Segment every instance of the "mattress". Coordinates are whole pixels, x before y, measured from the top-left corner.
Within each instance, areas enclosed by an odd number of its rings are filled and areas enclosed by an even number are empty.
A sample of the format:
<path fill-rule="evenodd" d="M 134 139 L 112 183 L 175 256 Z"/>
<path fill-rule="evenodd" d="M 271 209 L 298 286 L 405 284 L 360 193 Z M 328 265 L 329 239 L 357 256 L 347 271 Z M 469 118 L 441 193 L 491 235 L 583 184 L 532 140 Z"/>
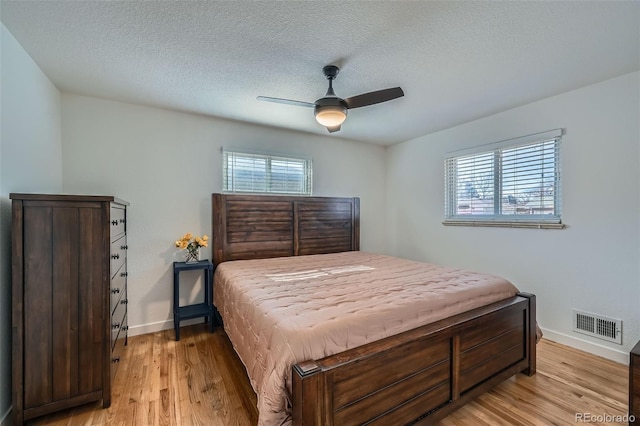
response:
<path fill-rule="evenodd" d="M 260 426 L 291 424 L 291 400 L 292 366 L 299 362 L 324 357 L 514 296 L 519 291 L 513 284 L 501 277 L 376 254 L 358 251 L 329 254 L 225 262 L 217 266 L 214 276 L 214 302 L 223 319 L 225 331 L 246 368 L 252 386 L 257 395 Z"/>

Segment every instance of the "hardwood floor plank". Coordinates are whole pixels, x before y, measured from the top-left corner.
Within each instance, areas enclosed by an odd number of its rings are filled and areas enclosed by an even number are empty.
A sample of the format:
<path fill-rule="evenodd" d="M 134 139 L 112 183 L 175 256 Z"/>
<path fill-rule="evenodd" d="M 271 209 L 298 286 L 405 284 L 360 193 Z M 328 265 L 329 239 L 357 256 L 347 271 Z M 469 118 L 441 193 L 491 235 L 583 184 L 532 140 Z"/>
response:
<path fill-rule="evenodd" d="M 228 390 L 221 372 L 222 366 L 215 361 L 214 351 L 208 341 L 207 336 L 201 336 L 204 338 L 196 340 L 196 347 L 200 369 L 204 382 L 202 386 L 197 389 L 201 394 L 205 396 L 203 408 L 207 410 L 203 414 L 203 422 L 207 419 L 206 412 L 214 412 L 218 418 L 218 422 L 232 426 L 236 425 L 235 416 L 236 412 L 232 405 L 230 396 L 234 396 Z"/>
<path fill-rule="evenodd" d="M 123 398 L 128 398 L 129 404 L 133 405 L 133 411 L 132 418 L 135 424 L 154 424 L 149 417 L 150 397 L 148 385 L 153 368 L 152 361 L 148 355 L 148 351 L 153 347 L 153 335 L 143 335 L 129 343 L 129 356 L 127 356 L 123 365 L 125 368 L 124 373 L 119 375 L 116 380 L 120 379 L 123 375 L 132 382 L 131 389 L 128 394 L 123 395 Z"/>
<path fill-rule="evenodd" d="M 181 328 L 181 341 L 175 343 L 173 330 L 131 337 L 113 384 L 112 406 L 103 410 L 100 403 L 94 403 L 35 419 L 28 425 L 52 425 L 56 426 L 99 425 L 131 426 L 152 425 L 253 426 L 257 424 L 256 396 L 251 387 L 244 368 L 225 333 L 219 328 L 211 335 L 205 324 Z M 509 379 L 448 416 L 439 423 L 443 426 L 550 425 L 565 425 L 576 424 L 576 413 L 589 413 L 596 415 L 624 416 L 628 409 L 628 367 L 596 356 L 543 339 L 538 345 L 537 374 L 531 377 L 519 374 Z"/>
<path fill-rule="evenodd" d="M 220 424 L 220 418 L 216 404 L 211 403 L 212 398 L 206 393 L 212 386 L 208 379 L 211 374 L 209 364 L 206 359 L 201 356 L 197 346 L 198 335 L 190 334 L 185 333 L 187 340 L 184 355 L 184 365 L 188 367 L 188 371 L 186 383 L 180 388 L 188 392 L 183 397 L 181 401 L 185 418 L 190 419 L 188 424 L 199 425 L 203 425 L 208 423 Z"/>

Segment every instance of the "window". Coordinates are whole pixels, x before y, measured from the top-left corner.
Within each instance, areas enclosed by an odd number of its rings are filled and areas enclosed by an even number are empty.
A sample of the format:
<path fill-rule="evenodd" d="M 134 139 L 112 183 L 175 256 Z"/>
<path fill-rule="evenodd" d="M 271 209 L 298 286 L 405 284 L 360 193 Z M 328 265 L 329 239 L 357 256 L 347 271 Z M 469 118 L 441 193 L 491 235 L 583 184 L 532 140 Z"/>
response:
<path fill-rule="evenodd" d="M 484 146 L 480 148 L 457 153 L 445 160 L 445 224 L 459 225 L 512 226 L 561 228 L 560 203 L 560 174 L 559 147 L 562 131 L 558 130 L 546 132 Z"/>
<path fill-rule="evenodd" d="M 292 158 L 280 156 L 242 152 L 223 151 L 223 191 L 228 192 L 273 193 L 290 194 L 311 195 L 312 189 L 312 161 L 308 159 Z"/>

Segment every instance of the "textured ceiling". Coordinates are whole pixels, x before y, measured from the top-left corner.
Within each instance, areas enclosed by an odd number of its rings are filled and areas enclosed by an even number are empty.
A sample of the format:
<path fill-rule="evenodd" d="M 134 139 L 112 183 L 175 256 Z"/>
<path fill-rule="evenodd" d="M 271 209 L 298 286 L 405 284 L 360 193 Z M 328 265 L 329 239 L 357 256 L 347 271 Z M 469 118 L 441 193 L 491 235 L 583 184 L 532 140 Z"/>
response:
<path fill-rule="evenodd" d="M 396 143 L 640 69 L 640 2 L 524 1 L 489 2 L 479 1 L 371 2 L 367 1 L 151 2 L 1 1 L 0 19 L 60 90 L 106 98 L 328 135 L 315 120 L 311 109 L 256 101 L 258 94 L 312 102 L 324 95 L 327 85 L 321 67 L 332 62 L 342 69 L 333 87 L 341 98 L 400 85 L 406 93 L 404 98 L 351 111 L 341 131 L 330 136 L 383 144 Z"/>

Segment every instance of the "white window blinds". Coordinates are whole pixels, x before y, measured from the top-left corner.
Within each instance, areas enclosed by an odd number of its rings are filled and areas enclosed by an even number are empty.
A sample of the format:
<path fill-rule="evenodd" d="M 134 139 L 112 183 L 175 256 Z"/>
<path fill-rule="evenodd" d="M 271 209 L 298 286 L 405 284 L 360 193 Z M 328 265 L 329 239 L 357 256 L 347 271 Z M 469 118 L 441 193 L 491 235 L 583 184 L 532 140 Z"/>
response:
<path fill-rule="evenodd" d="M 311 195 L 312 191 L 312 161 L 308 159 L 293 158 L 273 155 L 231 151 L 224 150 L 223 155 L 223 192 L 271 193 Z"/>
<path fill-rule="evenodd" d="M 561 137 L 561 129 L 547 132 L 485 146 L 473 151 L 461 153 L 445 159 L 445 222 L 510 222 L 561 223 L 560 208 L 560 172 L 559 149 Z"/>

